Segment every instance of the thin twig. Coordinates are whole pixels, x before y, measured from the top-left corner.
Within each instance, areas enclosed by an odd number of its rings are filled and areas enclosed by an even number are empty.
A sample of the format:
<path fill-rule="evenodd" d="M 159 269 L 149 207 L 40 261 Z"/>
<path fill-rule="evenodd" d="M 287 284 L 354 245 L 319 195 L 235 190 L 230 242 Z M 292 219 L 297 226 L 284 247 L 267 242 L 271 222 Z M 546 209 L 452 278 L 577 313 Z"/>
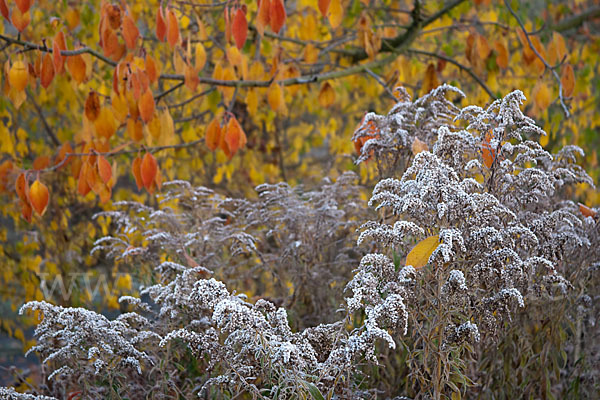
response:
<path fill-rule="evenodd" d="M 217 89 L 215 87 L 211 87 L 199 93 L 194 95 L 188 99 L 185 100 L 179 103 L 171 105 L 168 105 L 167 108 L 175 108 L 184 106 L 199 98 L 208 94 L 212 92 Z"/>
<path fill-rule="evenodd" d="M 97 58 L 114 67 L 118 63 L 104 56 L 97 51 L 92 49 L 88 47 L 83 47 L 75 50 L 61 50 L 61 55 L 66 56 L 73 56 L 87 53 Z M 8 36 L 0 34 L 0 39 L 11 44 L 19 45 L 24 47 L 26 49 L 43 51 L 41 52 L 53 53 L 53 49 L 48 47 L 44 44 L 45 45 L 39 45 L 34 43 L 12 38 Z"/>
<path fill-rule="evenodd" d="M 512 15 L 516 20 L 524 34 L 530 48 L 535 54 L 542 62 L 547 70 L 551 71 L 555 79 L 558 83 L 559 87 L 559 100 L 565 114 L 566 118 L 570 118 L 570 112 L 564 101 L 563 92 L 563 88 L 561 80 L 558 74 L 554 68 L 548 64 L 548 63 L 544 58 L 537 50 L 532 43 L 528 33 L 525 28 L 522 22 L 516 13 L 511 7 L 508 0 L 504 0 L 504 4 Z"/>
<path fill-rule="evenodd" d="M 48 123 L 45 117 L 41 108 L 29 90 L 27 90 L 26 94 L 29 99 L 33 105 L 36 111 L 39 116 L 45 131 L 55 146 L 59 146 L 60 142 L 59 140 Z"/>
<path fill-rule="evenodd" d="M 367 69 L 366 67 L 365 72 L 369 75 L 383 87 L 385 92 L 388 96 L 389 97 L 395 101 L 397 100 L 392 91 L 380 77 L 368 68 Z"/>
<path fill-rule="evenodd" d="M 160 93 L 154 97 L 155 102 L 157 102 L 163 97 L 171 93 L 179 88 L 184 85 L 184 83 L 186 82 L 182 81 L 172 87 Z"/>
<path fill-rule="evenodd" d="M 472 69 L 458 62 L 454 59 L 450 57 L 444 55 L 417 49 L 408 49 L 407 51 L 410 53 L 419 54 L 438 58 L 446 61 L 456 66 L 460 69 L 468 73 L 487 93 L 492 99 L 496 100 L 497 97 L 482 79 L 474 73 Z"/>
<path fill-rule="evenodd" d="M 36 171 L 41 173 L 52 172 L 59 169 L 67 163 L 71 157 L 99 156 L 110 157 L 120 155 L 138 153 L 141 149 L 138 148 L 129 150 L 122 149 L 117 151 L 101 152 L 93 151 L 95 152 L 79 153 L 66 153 L 62 161 L 56 165 Z M 178 149 L 192 147 L 201 143 L 204 142 L 204 138 L 203 138 L 192 141 L 173 145 L 169 145 L 150 147 L 144 147 L 144 150 L 149 153 L 154 153 L 170 149 Z"/>

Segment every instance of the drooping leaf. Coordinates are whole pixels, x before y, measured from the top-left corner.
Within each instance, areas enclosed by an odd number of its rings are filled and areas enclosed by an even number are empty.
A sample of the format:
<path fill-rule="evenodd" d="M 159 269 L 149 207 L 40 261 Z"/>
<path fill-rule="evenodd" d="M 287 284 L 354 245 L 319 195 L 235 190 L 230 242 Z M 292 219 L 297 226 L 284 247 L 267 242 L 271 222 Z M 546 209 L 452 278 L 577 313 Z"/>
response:
<path fill-rule="evenodd" d="M 49 87 L 54 77 L 54 66 L 53 62 L 52 57 L 49 53 L 45 53 L 42 62 L 41 66 L 40 83 L 45 89 Z"/>
<path fill-rule="evenodd" d="M 233 156 L 239 149 L 246 145 L 246 141 L 247 141 L 245 133 L 236 118 L 232 117 L 228 122 L 225 134 L 225 140 Z"/>
<path fill-rule="evenodd" d="M 8 77 L 9 82 L 11 87 L 20 92 L 24 90 L 27 85 L 29 76 L 28 69 L 27 65 L 22 61 L 18 61 L 14 62 L 10 69 Z"/>
<path fill-rule="evenodd" d="M 329 82 L 324 82 L 320 90 L 318 97 L 319 103 L 323 108 L 327 108 L 331 106 L 335 101 L 335 92 L 333 88 Z"/>
<path fill-rule="evenodd" d="M 247 36 L 248 26 L 246 18 L 246 14 L 242 8 L 238 8 L 232 22 L 232 34 L 235 42 L 238 49 L 240 49 L 244 46 Z"/>
<path fill-rule="evenodd" d="M 567 64 L 563 66 L 561 76 L 561 83 L 563 91 L 563 95 L 566 97 L 571 97 L 574 91 L 575 85 L 575 79 L 574 72 L 573 68 L 571 64 Z"/>
<path fill-rule="evenodd" d="M 257 30 L 261 36 L 264 34 L 264 31 L 270 22 L 270 14 L 271 0 L 259 0 L 260 2 L 257 13 L 256 21 L 255 23 Z"/>
<path fill-rule="evenodd" d="M 221 128 L 218 121 L 215 117 L 209 124 L 206 129 L 205 137 L 205 141 L 206 145 L 211 151 L 215 151 L 219 144 L 220 140 L 221 132 Z"/>
<path fill-rule="evenodd" d="M 283 0 L 270 0 L 270 6 L 269 19 L 272 30 L 276 33 L 280 33 L 279 32 L 285 23 L 286 17 L 286 13 L 284 5 Z"/>
<path fill-rule="evenodd" d="M 180 33 L 178 21 L 176 15 L 171 9 L 167 9 L 167 31 L 166 35 L 167 41 L 172 49 L 175 45 L 179 43 L 180 39 Z"/>
<path fill-rule="evenodd" d="M 13 8 L 11 17 L 11 21 L 13 25 L 20 33 L 24 31 L 30 22 L 30 12 L 22 12 L 17 8 Z"/>
<path fill-rule="evenodd" d="M 319 0 L 318 3 L 318 7 L 323 17 L 327 17 L 327 12 L 328 12 L 331 1 L 332 0 Z"/>
<path fill-rule="evenodd" d="M 15 2 L 19 10 L 23 13 L 24 13 L 28 12 L 33 2 L 33 0 L 15 0 Z"/>
<path fill-rule="evenodd" d="M 148 123 L 153 117 L 155 109 L 155 103 L 153 95 L 151 90 L 147 89 L 140 97 L 139 105 L 139 109 L 140 115 L 144 123 Z"/>
<path fill-rule="evenodd" d="M 78 83 L 82 83 L 86 78 L 86 63 L 81 55 L 77 55 L 73 56 L 66 57 L 67 70 L 68 69 L 70 73 L 74 80 Z"/>
<path fill-rule="evenodd" d="M 123 19 L 122 28 L 122 32 L 125 43 L 128 49 L 134 49 L 136 45 L 137 39 L 139 36 L 139 31 L 133 19 L 130 15 L 126 15 Z"/>
<path fill-rule="evenodd" d="M 98 94 L 94 91 L 90 91 L 86 100 L 84 108 L 85 114 L 89 121 L 94 122 L 98 117 L 100 113 L 100 102 Z"/>
<path fill-rule="evenodd" d="M 32 183 L 29 189 L 29 196 L 32 208 L 35 210 L 38 215 L 42 216 L 45 212 L 47 208 L 49 200 L 49 192 L 47 186 L 38 180 L 37 180 Z"/>
<path fill-rule="evenodd" d="M 98 156 L 97 158 L 97 162 L 98 172 L 100 177 L 105 184 L 107 184 L 110 180 L 112 176 L 112 168 L 109 162 L 102 156 Z"/>
<path fill-rule="evenodd" d="M 331 0 L 329 7 L 329 14 L 328 19 L 332 29 L 337 29 L 340 25 L 343 19 L 344 11 L 341 0 Z"/>
<path fill-rule="evenodd" d="M 18 195 L 18 196 L 22 202 L 27 203 L 29 202 L 28 193 L 29 188 L 27 184 L 27 180 L 25 174 L 21 173 L 17 178 L 15 182 L 15 190 Z"/>
<path fill-rule="evenodd" d="M 142 187 L 144 187 L 144 184 L 141 173 L 141 168 L 142 158 L 138 156 L 133 160 L 132 165 L 132 173 L 134 176 L 138 190 L 141 190 Z"/>
<path fill-rule="evenodd" d="M 65 61 L 65 57 L 61 53 L 61 51 L 66 50 L 66 44 L 64 35 L 62 31 L 59 31 L 55 36 L 53 40 L 53 55 L 54 69 L 55 73 L 60 74 L 63 72 L 64 65 Z"/>
<path fill-rule="evenodd" d="M 438 235 L 433 235 L 421 241 L 408 253 L 405 264 L 406 266 L 411 265 L 416 269 L 421 268 L 427 264 L 432 253 L 438 246 L 440 244 Z"/>
<path fill-rule="evenodd" d="M 146 153 L 143 158 L 140 165 L 140 170 L 142 182 L 144 187 L 149 191 L 157 175 L 158 167 L 156 160 L 151 153 Z"/>
<path fill-rule="evenodd" d="M 157 9 L 156 22 L 156 35 L 159 40 L 164 42 L 166 38 L 167 34 L 167 23 L 164 14 L 163 9 L 160 5 Z"/>

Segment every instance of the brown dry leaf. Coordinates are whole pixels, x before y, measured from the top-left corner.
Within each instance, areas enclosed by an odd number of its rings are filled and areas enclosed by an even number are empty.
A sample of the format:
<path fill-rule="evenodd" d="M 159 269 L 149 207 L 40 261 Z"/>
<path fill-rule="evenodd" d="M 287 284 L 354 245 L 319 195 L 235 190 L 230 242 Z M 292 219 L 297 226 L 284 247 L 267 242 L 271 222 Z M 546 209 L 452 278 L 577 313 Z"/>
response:
<path fill-rule="evenodd" d="M 426 143 L 422 141 L 417 137 L 414 138 L 414 139 L 411 147 L 413 155 L 415 155 L 423 151 L 428 151 L 429 149 L 427 143 Z"/>

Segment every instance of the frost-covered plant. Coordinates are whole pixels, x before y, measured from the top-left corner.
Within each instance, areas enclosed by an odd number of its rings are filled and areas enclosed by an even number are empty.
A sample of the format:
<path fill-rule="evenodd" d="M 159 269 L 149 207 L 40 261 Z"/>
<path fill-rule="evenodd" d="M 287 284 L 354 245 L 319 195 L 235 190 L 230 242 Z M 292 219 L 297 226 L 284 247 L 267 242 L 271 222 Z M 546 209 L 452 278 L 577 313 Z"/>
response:
<path fill-rule="evenodd" d="M 140 287 L 140 297 L 124 296 L 119 300 L 127 311 L 112 320 L 91 311 L 31 302 L 21 309 L 42 311 L 43 319 L 36 331 L 38 352 L 50 370 L 46 393 L 62 398 L 76 390 L 90 398 L 235 398 L 245 393 L 251 398 L 272 399 L 324 398 L 353 399 L 400 396 L 441 399 L 460 393 L 466 397 L 532 398 L 575 393 L 570 382 L 578 383 L 577 395 L 588 395 L 598 388 L 598 371 L 587 367 L 600 359 L 597 324 L 600 259 L 600 230 L 597 217 L 584 218 L 568 196 L 572 184 L 593 182 L 574 162 L 578 149 L 570 145 L 554 156 L 526 137 L 544 132 L 521 112 L 522 92 L 515 91 L 485 109 L 471 106 L 460 110 L 445 96 L 457 90 L 445 85 L 413 103 L 405 94 L 386 117 L 369 113 L 355 135 L 355 139 L 368 132 L 359 163 L 373 156 L 384 178 L 375 187 L 369 203 L 380 216 L 363 224 L 358 240 L 359 249 L 368 246 L 371 252 L 361 257 L 349 244 L 351 228 L 366 220 L 350 175 L 343 175 L 334 183 L 325 180 L 320 189 L 304 193 L 285 184 L 259 186 L 257 200 L 230 199 L 205 188 L 194 188 L 184 182 L 173 182 L 158 208 L 128 202 L 124 211 L 103 213 L 114 221 L 116 233 L 100 240 L 95 251 L 105 251 L 118 261 L 154 265 L 149 286 Z M 543 363 L 552 360 L 558 378 L 549 378 Z M 338 310 L 337 303 L 342 279 L 346 283 L 344 304 Z M 250 299 L 243 292 L 257 294 Z"/>
<path fill-rule="evenodd" d="M 368 211 L 355 195 L 358 191 L 356 174 L 348 172 L 339 176 L 335 182 L 325 178 L 319 187 L 309 191 L 291 187 L 285 183 L 260 185 L 256 189 L 257 199 L 238 199 L 226 197 L 204 187 L 194 187 L 183 181 L 168 182 L 157 208 L 133 202 L 116 203 L 120 210 L 104 212 L 97 215 L 112 218 L 116 233 L 98 240 L 94 251 L 103 251 L 120 262 L 145 266 L 157 266 L 162 274 L 169 274 L 196 265 L 200 265 L 215 273 L 216 277 L 234 285 L 238 291 L 254 292 L 261 296 L 267 294 L 270 300 L 278 305 L 284 305 L 293 316 L 296 327 L 313 326 L 325 321 L 332 322 L 336 319 L 335 310 L 343 300 L 341 289 L 332 297 L 331 286 L 341 288 L 348 280 L 359 256 L 355 249 L 353 235 L 360 222 L 365 220 Z M 140 276 L 152 276 L 151 270 L 144 269 Z"/>
<path fill-rule="evenodd" d="M 364 224 L 359 242 L 377 246 L 377 253 L 365 256 L 356 275 L 347 287 L 352 293 L 349 303 L 355 309 L 364 308 L 366 313 L 398 295 L 403 299 L 402 311 L 409 310 L 409 338 L 397 337 L 409 349 L 406 361 L 410 370 L 412 395 L 439 398 L 454 391 L 463 391 L 474 376 L 468 377 L 465 351 L 473 355 L 477 345 L 498 341 L 518 309 L 531 309 L 531 304 L 547 304 L 573 295 L 573 285 L 568 279 L 571 269 L 584 270 L 600 259 L 599 249 L 591 244 L 599 236 L 596 222 L 584 219 L 573 202 L 562 197 L 566 185 L 581 183 L 593 184 L 591 180 L 575 162 L 574 154 L 582 150 L 569 145 L 554 156 L 545 151 L 538 143 L 524 138 L 531 134 L 546 134 L 519 110 L 524 97 L 520 91 L 515 91 L 485 109 L 473 106 L 467 107 L 458 113 L 452 126 L 439 126 L 431 151 L 418 152 L 400 179 L 391 178 L 380 181 L 376 186 L 369 204 L 380 211 L 381 219 Z M 427 267 L 415 271 L 412 265 L 402 267 L 392 262 L 403 258 L 415 244 L 426 237 L 432 245 L 430 254 L 417 245 L 414 251 L 425 253 Z M 412 111 L 405 117 L 401 111 L 393 117 L 370 116 L 384 125 L 377 128 L 383 138 L 396 129 L 397 121 L 412 119 Z M 579 265 L 571 265 L 574 256 L 579 256 Z M 405 105 L 392 110 L 412 110 Z M 440 95 L 439 89 L 429 96 Z"/>

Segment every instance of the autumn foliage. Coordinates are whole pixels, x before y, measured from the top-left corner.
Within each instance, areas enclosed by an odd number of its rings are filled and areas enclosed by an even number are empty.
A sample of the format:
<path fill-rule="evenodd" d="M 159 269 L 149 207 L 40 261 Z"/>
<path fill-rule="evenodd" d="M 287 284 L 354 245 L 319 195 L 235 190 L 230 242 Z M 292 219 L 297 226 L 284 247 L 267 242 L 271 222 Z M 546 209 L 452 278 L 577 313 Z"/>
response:
<path fill-rule="evenodd" d="M 122 202 L 159 203 L 165 181 L 184 180 L 238 197 L 256 197 L 255 186 L 283 181 L 290 185 L 317 185 L 324 177 L 335 179 L 350 169 L 358 174 L 363 201 L 377 182 L 408 165 L 422 151 L 433 151 L 431 134 L 413 136 L 398 153 L 385 152 L 399 146 L 379 128 L 380 121 L 365 119 L 370 111 L 389 109 L 407 98 L 420 99 L 445 82 L 461 89 L 473 103 L 483 107 L 517 88 L 530 100 L 523 111 L 549 134 L 533 138 L 546 150 L 577 144 L 587 152 L 578 158 L 596 183 L 599 177 L 598 88 L 600 84 L 597 0 L 532 2 L 475 0 L 429 1 L 306 0 L 158 1 L 66 1 L 0 0 L 2 55 L 0 117 L 0 262 L 4 267 L 0 284 L 8 288 L 3 297 L 14 311 L 25 301 L 42 299 L 43 277 L 87 272 L 96 280 L 119 273 L 142 280 L 124 262 L 107 271 L 99 254 L 91 252 L 94 241 L 105 236 L 116 221 L 109 216 L 94 217 L 99 210 L 110 210 Z M 506 161 L 502 148 L 514 145 L 497 131 L 487 130 L 474 137 L 482 166 L 492 171 Z M 99 299 L 80 286 L 63 304 L 118 308 L 117 295 L 132 289 L 121 281 L 110 296 Z M 600 195 L 591 186 L 579 185 L 565 190 L 580 203 L 580 214 L 594 218 Z M 439 238 L 432 232 L 410 252 L 415 267 L 422 265 Z M 24 336 L 15 315 L 3 317 L 0 330 L 12 336 Z M 448 99 L 456 107 L 467 106 L 461 97 Z M 389 128 L 400 136 L 402 120 Z M 417 122 L 425 107 L 409 115 Z M 416 124 L 414 129 L 426 132 L 432 127 Z M 358 126 L 362 132 L 351 140 Z"/>

